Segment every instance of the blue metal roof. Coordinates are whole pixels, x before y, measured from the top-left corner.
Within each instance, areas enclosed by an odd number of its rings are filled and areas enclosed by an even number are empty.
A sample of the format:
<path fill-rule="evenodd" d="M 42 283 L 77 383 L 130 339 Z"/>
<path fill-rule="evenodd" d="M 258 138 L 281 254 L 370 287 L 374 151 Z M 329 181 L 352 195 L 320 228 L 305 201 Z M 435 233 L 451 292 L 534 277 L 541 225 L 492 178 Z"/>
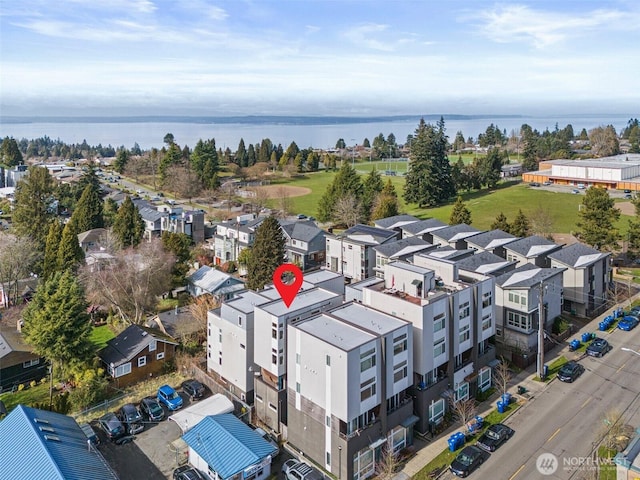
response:
<path fill-rule="evenodd" d="M 87 438 L 75 420 L 69 416 L 19 405 L 0 423 L 0 478 L 30 478 L 42 480 L 118 480 L 118 476 L 108 465 L 102 455 L 94 449 L 89 450 Z"/>
<path fill-rule="evenodd" d="M 265 440 L 256 432 L 232 414 L 221 414 L 206 417 L 184 435 L 183 439 L 221 478 L 226 479 L 260 462 L 266 457 L 275 453 L 275 448 Z"/>

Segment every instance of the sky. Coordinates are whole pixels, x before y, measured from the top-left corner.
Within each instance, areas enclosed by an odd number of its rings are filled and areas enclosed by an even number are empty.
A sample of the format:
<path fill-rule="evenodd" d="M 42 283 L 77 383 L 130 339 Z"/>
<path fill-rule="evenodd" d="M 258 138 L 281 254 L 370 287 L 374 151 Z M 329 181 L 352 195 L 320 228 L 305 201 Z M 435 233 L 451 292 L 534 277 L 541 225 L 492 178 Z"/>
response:
<path fill-rule="evenodd" d="M 640 114 L 640 3 L 636 0 L 541 0 L 496 2 L 480 0 L 230 0 L 0 0 L 0 115 L 319 115 L 364 116 L 443 113 L 456 114 Z"/>

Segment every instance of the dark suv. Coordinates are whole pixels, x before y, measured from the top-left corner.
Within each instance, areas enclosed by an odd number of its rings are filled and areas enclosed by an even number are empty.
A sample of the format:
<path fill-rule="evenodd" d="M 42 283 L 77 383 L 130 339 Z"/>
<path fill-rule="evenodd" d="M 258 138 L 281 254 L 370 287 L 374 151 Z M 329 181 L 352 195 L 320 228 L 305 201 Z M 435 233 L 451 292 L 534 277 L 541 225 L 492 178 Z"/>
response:
<path fill-rule="evenodd" d="M 556 377 L 561 381 L 571 383 L 583 373 L 585 369 L 582 365 L 574 361 L 569 361 L 561 367 Z"/>
<path fill-rule="evenodd" d="M 607 340 L 601 338 L 597 338 L 587 347 L 586 351 L 587 355 L 597 357 L 601 357 L 613 348 L 611 346 Z"/>
<path fill-rule="evenodd" d="M 195 400 L 199 399 L 203 397 L 205 393 L 205 388 L 203 384 L 195 380 L 187 380 L 182 383 L 182 389 L 188 396 L 191 400 Z"/>
<path fill-rule="evenodd" d="M 115 442 L 126 435 L 125 429 L 122 423 L 114 413 L 110 412 L 101 417 L 98 421 L 100 427 L 104 432 L 109 440 Z"/>
<path fill-rule="evenodd" d="M 117 416 L 125 426 L 128 434 L 130 435 L 134 435 L 144 430 L 144 426 L 142 416 L 140 412 L 135 405 L 129 403 L 122 406 L 119 410 Z"/>
<path fill-rule="evenodd" d="M 140 405 L 140 409 L 145 416 L 151 421 L 161 421 L 164 417 L 164 410 L 157 400 L 152 397 L 146 397 L 141 400 Z"/>

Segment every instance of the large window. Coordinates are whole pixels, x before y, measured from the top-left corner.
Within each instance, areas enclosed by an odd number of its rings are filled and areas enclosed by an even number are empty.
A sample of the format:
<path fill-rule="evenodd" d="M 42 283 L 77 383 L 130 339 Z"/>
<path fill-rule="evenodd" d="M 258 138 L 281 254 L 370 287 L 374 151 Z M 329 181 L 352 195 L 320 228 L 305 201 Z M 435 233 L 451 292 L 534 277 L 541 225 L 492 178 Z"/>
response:
<path fill-rule="evenodd" d="M 482 330 L 484 331 L 490 329 L 492 325 L 492 315 L 490 314 L 486 315 L 482 318 Z"/>
<path fill-rule="evenodd" d="M 444 338 L 439 340 L 434 343 L 434 352 L 433 354 L 434 358 L 435 358 L 445 353 L 445 342 Z"/>
<path fill-rule="evenodd" d="M 445 411 L 445 399 L 439 399 L 439 400 L 432 402 L 429 408 L 429 421 L 438 424 L 442 421 Z"/>
<path fill-rule="evenodd" d="M 532 331 L 532 323 L 531 318 L 527 315 L 521 314 L 517 312 L 509 311 L 507 314 L 507 323 L 510 327 L 521 330 L 527 332 Z"/>
<path fill-rule="evenodd" d="M 459 330 L 459 343 L 463 343 L 469 340 L 470 336 L 470 325 L 466 324 L 468 325 L 462 326 Z"/>
<path fill-rule="evenodd" d="M 456 402 L 460 401 L 465 400 L 469 397 L 469 386 L 468 382 L 463 382 L 458 385 L 458 387 L 455 392 L 455 400 Z"/>
<path fill-rule="evenodd" d="M 469 317 L 470 313 L 469 302 L 465 302 L 460 305 L 459 310 L 459 319 L 463 319 Z"/>
<path fill-rule="evenodd" d="M 492 305 L 492 292 L 487 292 L 483 294 L 483 298 L 482 307 L 484 308 L 488 307 Z"/>
<path fill-rule="evenodd" d="M 407 350 L 407 335 L 406 333 L 394 339 L 394 355 L 397 355 L 402 352 Z"/>
<path fill-rule="evenodd" d="M 440 313 L 434 317 L 434 333 L 435 333 L 445 328 L 445 315 L 444 313 Z"/>
<path fill-rule="evenodd" d="M 391 433 L 391 438 L 393 449 L 394 454 L 398 452 L 405 447 L 406 443 L 406 428 L 400 426 L 396 426 Z"/>
<path fill-rule="evenodd" d="M 354 475 L 354 479 L 357 480 L 365 479 L 371 477 L 375 473 L 374 452 L 371 448 L 366 447 L 355 454 L 353 458 Z"/>
<path fill-rule="evenodd" d="M 527 304 L 527 298 L 526 294 L 521 294 L 520 292 L 516 292 L 510 291 L 508 295 L 509 301 L 519 305 L 526 306 Z"/>
<path fill-rule="evenodd" d="M 362 383 L 360 387 L 361 391 L 361 401 L 364 401 L 369 398 L 375 395 L 376 391 L 376 387 L 375 378 L 372 378 Z"/>
<path fill-rule="evenodd" d="M 407 361 L 405 360 L 396 365 L 394 365 L 394 383 L 398 382 L 407 377 L 408 373 L 407 365 Z"/>
<path fill-rule="evenodd" d="M 129 362 L 116 368 L 114 376 L 119 377 L 130 373 L 131 371 L 131 363 Z"/>
<path fill-rule="evenodd" d="M 491 387 L 492 382 L 491 367 L 484 367 L 479 371 L 478 376 L 478 389 L 481 391 L 485 391 Z"/>
<path fill-rule="evenodd" d="M 361 373 L 375 366 L 376 364 L 375 349 L 370 349 L 360 355 L 361 361 Z"/>
<path fill-rule="evenodd" d="M 39 364 L 40 363 L 40 359 L 34 359 L 24 362 L 23 363 L 23 368 L 28 368 Z"/>
<path fill-rule="evenodd" d="M 156 350 L 157 346 L 157 342 L 156 340 L 152 340 L 149 345 L 149 352 L 152 352 Z"/>

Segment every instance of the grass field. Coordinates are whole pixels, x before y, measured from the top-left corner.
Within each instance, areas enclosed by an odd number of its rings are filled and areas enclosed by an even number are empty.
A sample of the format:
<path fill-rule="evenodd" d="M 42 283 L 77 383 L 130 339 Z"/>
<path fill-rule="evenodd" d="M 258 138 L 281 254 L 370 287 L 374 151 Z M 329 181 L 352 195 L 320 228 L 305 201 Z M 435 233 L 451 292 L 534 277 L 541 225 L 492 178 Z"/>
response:
<path fill-rule="evenodd" d="M 571 233 L 577 229 L 578 211 L 583 195 L 548 191 L 543 189 L 534 189 L 523 183 L 509 182 L 500 184 L 494 189 L 461 194 L 471 212 L 473 226 L 479 229 L 489 229 L 498 214 L 503 211 L 509 221 L 513 221 L 520 208 L 529 218 L 539 209 L 546 211 L 552 223 L 551 231 L 555 233 Z M 326 188 L 334 178 L 336 172 L 317 172 L 303 175 L 295 178 L 276 180 L 272 183 L 306 187 L 312 190 L 311 194 L 290 199 L 293 213 L 302 213 L 312 216 L 317 216 L 317 206 Z M 414 215 L 419 218 L 435 217 L 447 223 L 454 203 L 431 209 L 419 208 L 414 204 L 406 204 L 402 198 L 402 194 L 405 181 L 403 176 L 383 176 L 383 180 L 391 179 L 398 193 L 402 212 Z M 624 236 L 626 233 L 629 216 L 622 215 L 616 226 Z M 364 175 L 369 171 L 364 164 L 356 164 L 356 169 Z M 385 168 L 386 162 L 372 162 L 372 166 Z M 275 206 L 278 201 L 272 201 L 271 205 Z M 397 162 L 399 167 L 402 162 Z"/>
<path fill-rule="evenodd" d="M 97 327 L 93 328 L 91 333 L 90 340 L 95 346 L 97 351 L 106 345 L 109 340 L 115 337 L 114 333 L 108 325 L 104 325 Z"/>

